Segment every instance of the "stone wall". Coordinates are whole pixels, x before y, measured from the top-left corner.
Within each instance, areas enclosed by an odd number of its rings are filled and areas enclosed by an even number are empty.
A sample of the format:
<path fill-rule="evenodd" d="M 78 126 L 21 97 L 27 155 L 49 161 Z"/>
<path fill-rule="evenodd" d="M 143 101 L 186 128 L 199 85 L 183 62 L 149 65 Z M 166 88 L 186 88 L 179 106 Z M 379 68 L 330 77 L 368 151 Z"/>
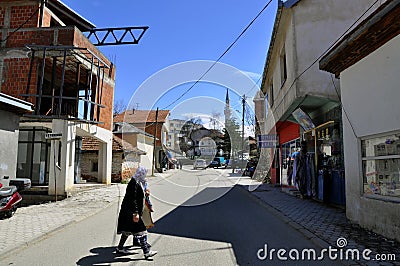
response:
<path fill-rule="evenodd" d="M 130 178 L 135 172 L 139 165 L 140 157 L 136 155 L 129 155 L 125 158 L 124 154 L 121 150 L 121 152 L 113 152 L 112 165 L 111 182 L 116 183 L 124 182 Z M 96 151 L 92 152 L 86 152 L 82 154 L 81 163 L 81 178 L 89 182 L 98 182 L 98 171 L 94 171 L 94 165 L 98 160 L 98 155 Z"/>
<path fill-rule="evenodd" d="M 98 156 L 97 152 L 93 152 L 91 153 L 82 153 L 81 162 L 81 178 L 84 180 L 91 182 L 97 182 L 98 178 L 98 171 L 92 171 L 93 169 L 93 164 L 98 162 Z"/>

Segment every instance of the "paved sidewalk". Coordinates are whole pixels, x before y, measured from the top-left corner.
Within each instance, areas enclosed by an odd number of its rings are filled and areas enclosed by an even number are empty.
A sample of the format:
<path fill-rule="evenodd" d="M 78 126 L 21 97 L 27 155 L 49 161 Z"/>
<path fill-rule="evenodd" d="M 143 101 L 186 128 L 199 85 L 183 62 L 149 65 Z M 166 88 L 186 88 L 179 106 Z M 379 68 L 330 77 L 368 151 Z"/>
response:
<path fill-rule="evenodd" d="M 41 239 L 47 235 L 60 229 L 70 224 L 84 219 L 102 210 L 117 200 L 119 195 L 123 196 L 126 185 L 115 185 L 91 187 L 92 189 L 79 192 L 72 197 L 59 201 L 19 208 L 14 216 L 10 218 L 0 220 L 0 258 L 9 252 L 23 248 L 36 241 Z"/>
<path fill-rule="evenodd" d="M 18 208 L 17 212 L 13 217 L 6 219 L 0 219 L 0 259 L 10 252 L 14 252 L 44 238 L 48 235 L 61 229 L 68 225 L 84 219 L 97 213 L 106 208 L 115 202 L 122 199 L 125 194 L 126 185 L 120 184 L 104 185 L 98 184 L 94 185 L 88 185 L 77 186 L 80 188 L 73 196 L 60 201 Z M 167 177 L 175 172 L 173 170 L 169 170 L 161 174 L 157 173 L 156 176 Z"/>
<path fill-rule="evenodd" d="M 396 261 L 387 262 L 367 261 L 363 260 L 358 262 L 354 261 L 348 261 L 344 264 L 353 265 L 400 265 L 400 244 L 395 241 L 387 239 L 381 236 L 363 229 L 359 226 L 351 223 L 347 220 L 344 209 L 329 206 L 325 204 L 312 200 L 305 200 L 281 191 L 281 187 L 276 187 L 272 185 L 264 184 L 250 193 L 257 198 L 261 203 L 266 204 L 274 210 L 285 221 L 296 228 L 306 236 L 322 248 L 327 248 L 330 246 L 337 249 L 337 242 L 339 238 L 345 238 L 348 244 L 342 249 L 357 249 L 361 252 L 366 249 L 372 249 L 371 258 L 377 254 L 396 254 Z"/>

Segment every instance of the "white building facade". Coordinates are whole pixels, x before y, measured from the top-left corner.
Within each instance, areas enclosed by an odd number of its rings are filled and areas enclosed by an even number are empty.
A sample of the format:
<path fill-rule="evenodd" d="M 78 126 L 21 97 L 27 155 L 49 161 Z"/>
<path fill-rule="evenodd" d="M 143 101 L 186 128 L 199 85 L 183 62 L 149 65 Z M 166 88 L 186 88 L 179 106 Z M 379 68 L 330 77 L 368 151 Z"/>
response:
<path fill-rule="evenodd" d="M 347 204 L 346 213 L 348 218 L 364 227 L 390 238 L 400 239 L 400 114 L 400 106 L 398 102 L 400 95 L 399 85 L 400 61 L 400 32 L 397 23 L 400 10 L 400 0 L 387 1 L 369 17 L 363 21 L 324 56 L 320 62 L 321 69 L 328 71 L 340 77 L 342 92 L 344 146 L 346 180 L 346 198 Z"/>
<path fill-rule="evenodd" d="M 277 148 L 271 152 L 271 179 L 273 183 L 288 184 L 287 175 L 288 168 L 286 162 L 289 157 L 299 146 L 300 140 L 306 140 L 309 152 L 319 153 L 324 150 L 334 150 L 337 173 L 337 177 L 343 181 L 343 160 L 339 156 L 341 152 L 340 133 L 341 124 L 340 91 L 340 84 L 329 75 L 318 69 L 317 59 L 335 42 L 336 38 L 345 32 L 368 8 L 375 1 L 371 0 L 333 0 L 329 1 L 315 0 L 295 0 L 283 1 L 279 0 L 275 22 L 264 70 L 261 88 L 262 92 L 268 98 L 268 111 L 265 124 L 266 134 L 277 135 L 278 143 Z M 301 112 L 305 114 L 301 119 L 293 114 Z M 318 168 L 318 155 L 314 157 L 316 170 Z M 328 147 L 329 143 L 335 143 L 335 147 Z M 332 156 L 332 152 L 327 153 Z"/>

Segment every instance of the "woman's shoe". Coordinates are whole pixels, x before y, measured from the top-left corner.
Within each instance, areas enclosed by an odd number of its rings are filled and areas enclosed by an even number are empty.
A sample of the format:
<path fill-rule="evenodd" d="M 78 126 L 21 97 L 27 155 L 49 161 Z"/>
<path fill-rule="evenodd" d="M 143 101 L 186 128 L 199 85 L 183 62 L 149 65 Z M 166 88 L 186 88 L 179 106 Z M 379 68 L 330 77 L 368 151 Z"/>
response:
<path fill-rule="evenodd" d="M 149 252 L 144 254 L 145 259 L 149 259 L 148 258 L 153 256 L 157 254 L 157 251 L 149 251 Z"/>

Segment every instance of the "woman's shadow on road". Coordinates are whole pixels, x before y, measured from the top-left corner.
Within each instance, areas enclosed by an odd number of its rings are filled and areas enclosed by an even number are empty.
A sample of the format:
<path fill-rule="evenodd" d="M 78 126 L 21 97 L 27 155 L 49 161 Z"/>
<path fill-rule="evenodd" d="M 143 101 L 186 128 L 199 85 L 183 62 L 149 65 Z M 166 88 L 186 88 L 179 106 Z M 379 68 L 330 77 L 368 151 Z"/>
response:
<path fill-rule="evenodd" d="M 142 257 L 142 252 L 140 248 L 129 249 L 130 254 L 119 254 L 115 252 L 115 246 L 108 247 L 97 247 L 90 250 L 91 255 L 82 258 L 75 264 L 81 266 L 104 265 L 108 265 L 114 263 L 127 263 L 135 261 L 146 260 Z"/>

